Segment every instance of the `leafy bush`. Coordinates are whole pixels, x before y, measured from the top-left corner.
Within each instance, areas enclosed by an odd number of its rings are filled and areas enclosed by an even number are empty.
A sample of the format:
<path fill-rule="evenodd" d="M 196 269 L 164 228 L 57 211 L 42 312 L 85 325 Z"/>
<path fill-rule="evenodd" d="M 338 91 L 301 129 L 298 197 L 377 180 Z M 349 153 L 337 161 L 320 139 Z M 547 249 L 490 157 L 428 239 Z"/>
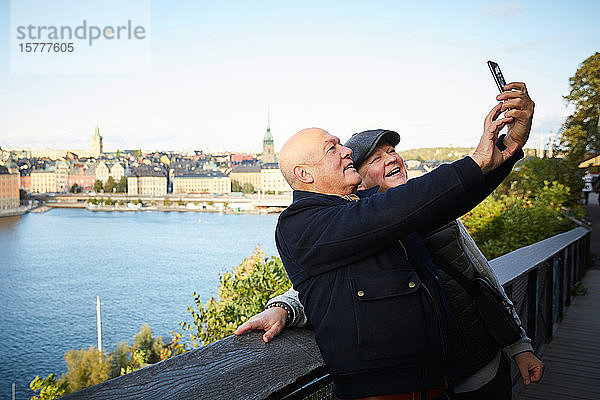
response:
<path fill-rule="evenodd" d="M 544 186 L 536 192 L 532 200 L 529 196 L 519 197 L 510 197 L 502 195 L 497 199 L 492 196 L 485 199 L 481 204 L 461 218 L 466 227 L 481 250 L 487 258 L 491 259 L 565 231 L 571 229 L 574 225 L 561 207 L 570 201 L 570 189 L 557 182 L 544 182 Z"/>
<path fill-rule="evenodd" d="M 573 224 L 561 210 L 554 209 L 536 204 L 530 204 L 520 201 L 507 208 L 499 214 L 491 217 L 490 221 L 476 230 L 466 224 L 478 246 L 488 259 L 492 259 L 522 247 L 539 241 L 572 228 Z"/>
<path fill-rule="evenodd" d="M 183 353 L 188 349 L 181 342 L 182 334 L 173 332 L 173 338 L 166 346 L 160 337 L 152 337 L 152 329 L 145 323 L 134 337 L 134 342 L 131 347 L 126 341 L 120 342 L 114 351 L 107 355 L 95 348 L 68 351 L 65 355 L 65 359 L 67 367 L 67 373 L 63 375 L 57 380 L 53 373 L 44 378 L 36 377 L 30 384 L 31 389 L 39 392 L 39 397 L 33 396 L 30 400 L 52 400 L 70 392 L 79 390 L 103 382 L 107 380 L 136 370 L 149 365 Z"/>
<path fill-rule="evenodd" d="M 521 197 L 534 198 L 549 185 L 560 184 L 565 191 L 561 196 L 563 201 L 562 206 L 574 207 L 578 205 L 583 183 L 582 179 L 583 173 L 577 166 L 577 162 L 568 158 L 548 158 L 544 159 L 534 158 L 525 161 L 506 178 L 496 191 L 496 196 L 501 195 L 507 195 Z"/>
<path fill-rule="evenodd" d="M 65 359 L 67 366 L 67 372 L 63 379 L 68 382 L 70 390 L 75 391 L 106 381 L 110 378 L 110 367 L 112 360 L 111 356 L 106 356 L 106 354 L 91 346 L 88 350 L 83 349 L 79 350 L 70 350 L 65 355 Z"/>
<path fill-rule="evenodd" d="M 31 400 L 54 400 L 66 394 L 70 393 L 68 382 L 61 378 L 58 382 L 56 379 L 54 374 L 50 374 L 45 378 L 41 378 L 37 375 L 30 384 L 30 389 L 37 393 L 33 397 L 32 395 Z"/>
<path fill-rule="evenodd" d="M 232 334 L 238 326 L 252 316 L 262 311 L 268 300 L 272 297 L 288 290 L 291 285 L 281 261 L 278 257 L 266 258 L 261 250 L 257 248 L 252 255 L 245 259 L 239 266 L 235 267 L 233 273 L 227 272 L 220 279 L 221 284 L 218 291 L 218 299 L 211 298 L 202 306 L 199 294 L 194 293 L 194 299 L 196 307 L 188 307 L 194 323 L 181 322 L 182 329 L 188 332 L 193 346 L 204 345 L 221 339 Z"/>
<path fill-rule="evenodd" d="M 567 214 L 581 218 L 584 212 L 579 202 L 582 185 L 582 174 L 577 167 L 577 163 L 570 156 L 560 159 L 543 159 L 533 158 L 522 162 L 494 192 L 473 210 L 465 215 L 461 219 L 486 257 L 491 259 L 565 231 L 575 226 Z"/>

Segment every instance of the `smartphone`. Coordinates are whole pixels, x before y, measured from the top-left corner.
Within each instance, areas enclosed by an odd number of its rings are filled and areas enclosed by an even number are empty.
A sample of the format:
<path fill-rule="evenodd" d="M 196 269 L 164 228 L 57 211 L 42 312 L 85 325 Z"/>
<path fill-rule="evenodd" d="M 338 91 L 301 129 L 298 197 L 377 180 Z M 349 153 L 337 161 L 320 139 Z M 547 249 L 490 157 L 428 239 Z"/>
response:
<path fill-rule="evenodd" d="M 498 64 L 492 61 L 487 61 L 487 63 L 498 87 L 500 92 L 504 91 L 503 87 L 507 84 L 505 80 Z"/>

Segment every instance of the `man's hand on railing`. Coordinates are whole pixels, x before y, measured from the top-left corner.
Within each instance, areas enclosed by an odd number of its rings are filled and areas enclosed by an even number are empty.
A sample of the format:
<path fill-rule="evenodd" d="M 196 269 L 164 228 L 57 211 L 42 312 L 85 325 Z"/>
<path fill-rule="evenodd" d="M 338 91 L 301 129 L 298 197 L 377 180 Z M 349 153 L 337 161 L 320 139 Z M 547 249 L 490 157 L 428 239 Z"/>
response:
<path fill-rule="evenodd" d="M 252 317 L 247 321 L 238 327 L 234 334 L 239 335 L 251 330 L 258 329 L 266 331 L 263 337 L 264 342 L 268 342 L 281 332 L 285 326 L 287 317 L 287 312 L 285 309 L 278 307 L 271 307 Z"/>
<path fill-rule="evenodd" d="M 515 362 L 519 368 L 523 382 L 526 386 L 533 382 L 539 382 L 542 378 L 544 371 L 544 366 L 543 362 L 536 357 L 532 352 L 527 351 L 519 354 L 514 357 Z"/>

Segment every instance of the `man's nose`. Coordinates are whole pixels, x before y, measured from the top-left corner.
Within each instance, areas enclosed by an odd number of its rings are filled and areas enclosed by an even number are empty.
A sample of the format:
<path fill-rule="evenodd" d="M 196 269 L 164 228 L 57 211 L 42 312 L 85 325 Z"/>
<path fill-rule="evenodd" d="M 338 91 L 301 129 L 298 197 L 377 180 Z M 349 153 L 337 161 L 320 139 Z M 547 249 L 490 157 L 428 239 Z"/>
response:
<path fill-rule="evenodd" d="M 388 153 L 385 153 L 385 165 L 388 165 L 396 161 L 396 157 L 392 154 Z"/>
<path fill-rule="evenodd" d="M 342 145 L 342 149 L 341 154 L 342 158 L 350 158 L 353 153 L 351 149 L 347 147 L 343 146 Z"/>

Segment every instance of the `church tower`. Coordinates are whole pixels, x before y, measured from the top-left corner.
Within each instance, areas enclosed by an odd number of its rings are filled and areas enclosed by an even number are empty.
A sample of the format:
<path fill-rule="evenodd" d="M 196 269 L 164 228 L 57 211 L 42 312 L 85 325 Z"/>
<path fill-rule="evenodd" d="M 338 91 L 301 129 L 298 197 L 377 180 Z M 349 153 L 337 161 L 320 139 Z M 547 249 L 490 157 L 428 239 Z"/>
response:
<path fill-rule="evenodd" d="M 100 126 L 96 126 L 95 131 L 95 133 L 92 139 L 92 143 L 91 150 L 90 152 L 93 157 L 99 158 L 103 153 L 102 136 L 100 136 L 99 127 Z"/>
<path fill-rule="evenodd" d="M 267 130 L 263 140 L 263 144 L 262 163 L 272 163 L 276 162 L 275 158 L 274 147 L 274 142 L 273 137 L 270 130 L 270 114 L 268 120 Z"/>

